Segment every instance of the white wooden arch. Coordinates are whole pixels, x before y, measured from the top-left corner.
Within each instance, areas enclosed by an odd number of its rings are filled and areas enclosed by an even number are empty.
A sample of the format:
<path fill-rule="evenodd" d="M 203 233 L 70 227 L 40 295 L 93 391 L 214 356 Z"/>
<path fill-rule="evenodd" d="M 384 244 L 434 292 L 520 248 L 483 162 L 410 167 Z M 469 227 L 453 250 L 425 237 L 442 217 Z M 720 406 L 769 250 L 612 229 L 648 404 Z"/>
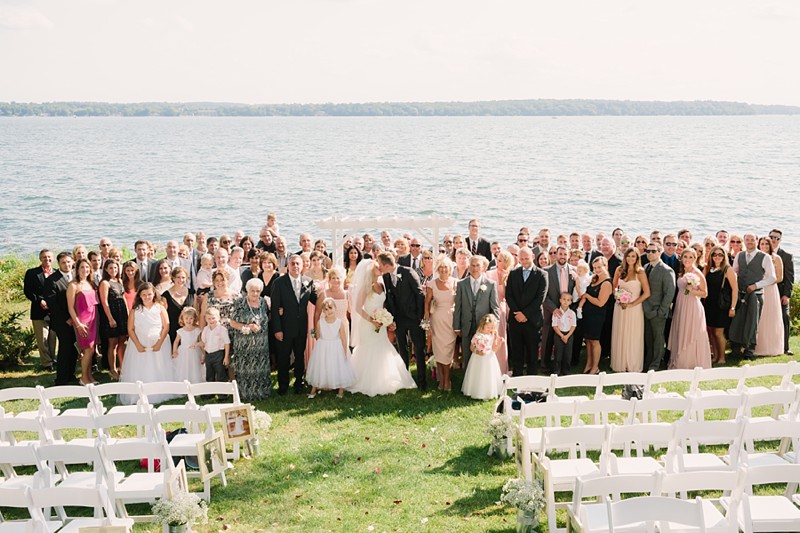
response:
<path fill-rule="evenodd" d="M 333 264 L 342 264 L 343 254 L 342 246 L 345 235 L 356 231 L 374 228 L 379 229 L 394 229 L 398 228 L 413 230 L 430 243 L 434 250 L 438 250 L 440 229 L 452 226 L 456 222 L 453 218 L 440 216 L 436 214 L 426 216 L 408 217 L 351 217 L 347 216 L 341 217 L 335 216 L 316 221 L 317 226 L 321 229 L 332 230 Z"/>

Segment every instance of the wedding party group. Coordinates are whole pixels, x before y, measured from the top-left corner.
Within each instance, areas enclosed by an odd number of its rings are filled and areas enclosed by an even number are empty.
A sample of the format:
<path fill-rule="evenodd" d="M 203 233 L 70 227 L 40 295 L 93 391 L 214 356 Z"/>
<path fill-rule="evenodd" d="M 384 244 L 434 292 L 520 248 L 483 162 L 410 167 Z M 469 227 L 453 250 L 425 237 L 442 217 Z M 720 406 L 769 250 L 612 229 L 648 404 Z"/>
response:
<path fill-rule="evenodd" d="M 41 265 L 26 272 L 24 284 L 42 367 L 56 372 L 55 384 L 92 383 L 96 360 L 120 381 L 220 381 L 236 379 L 243 401 L 262 400 L 272 392 L 271 371 L 277 370 L 277 394 L 307 394 L 310 400 L 326 390 L 374 395 L 392 394 L 403 388 L 427 389 L 429 380 L 444 392 L 452 390 L 451 370 L 463 367 L 462 393 L 485 400 L 500 395 L 503 375 L 548 374 L 599 373 L 601 359 L 608 358 L 613 372 L 635 372 L 673 368 L 708 368 L 729 358 L 790 353 L 788 315 L 794 275 L 792 256 L 781 247 L 782 231 L 774 229 L 765 234 L 719 232 L 695 242 L 689 229 L 630 237 L 619 227 L 610 232 L 558 234 L 521 227 L 513 244 L 484 239 L 479 219 L 470 220 L 465 234 L 447 234 L 434 246 L 409 233 L 393 238 L 389 230 L 345 237 L 340 254 L 332 254 L 326 241 L 303 232 L 293 253 L 271 212 L 256 239 L 240 230 L 219 237 L 190 232 L 163 245 L 163 256 L 148 240 L 135 241 L 130 260 L 105 237 L 95 251 L 81 245 L 57 254 L 44 248 L 39 255 Z M 416 360 L 415 377 L 409 370 Z"/>

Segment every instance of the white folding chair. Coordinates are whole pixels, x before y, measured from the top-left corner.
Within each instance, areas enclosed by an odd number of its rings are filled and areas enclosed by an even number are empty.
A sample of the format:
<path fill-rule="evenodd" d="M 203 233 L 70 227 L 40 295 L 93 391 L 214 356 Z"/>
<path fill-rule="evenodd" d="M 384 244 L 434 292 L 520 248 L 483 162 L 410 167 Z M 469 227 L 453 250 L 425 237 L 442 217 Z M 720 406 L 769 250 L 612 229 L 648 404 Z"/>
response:
<path fill-rule="evenodd" d="M 744 424 L 742 418 L 735 421 L 722 421 L 716 420 L 696 421 L 684 420 L 675 423 L 673 437 L 664 460 L 666 471 L 670 473 L 706 470 L 735 470 L 738 466 L 742 432 Z M 727 463 L 722 456 L 709 451 L 700 451 L 699 444 L 710 445 L 727 445 Z"/>
<path fill-rule="evenodd" d="M 693 382 L 687 396 L 704 396 L 722 394 L 727 394 L 729 389 L 735 391 L 741 384 L 745 375 L 744 367 L 716 367 L 705 369 L 698 366 L 695 370 L 695 374 Z"/>
<path fill-rule="evenodd" d="M 209 411 L 212 420 L 216 423 L 221 423 L 222 419 L 220 411 L 225 408 L 242 405 L 237 384 L 235 380 L 228 382 L 207 382 L 190 384 L 191 402 L 197 405 L 201 405 Z M 225 403 L 211 403 L 203 400 L 202 396 L 211 396 L 214 395 L 231 396 L 231 402 Z"/>
<path fill-rule="evenodd" d="M 75 488 L 90 488 L 104 482 L 104 473 L 96 446 L 87 446 L 76 444 L 61 444 L 48 444 L 39 446 L 37 450 L 38 457 L 44 462 L 47 469 L 45 479 L 46 485 L 57 487 L 62 490 L 71 490 Z M 91 466 L 91 470 L 69 472 L 68 465 Z"/>
<path fill-rule="evenodd" d="M 535 472 L 533 468 L 532 455 L 540 450 L 543 430 L 544 427 L 563 427 L 565 422 L 572 424 L 575 411 L 575 402 L 543 402 L 535 403 L 521 404 L 519 423 L 517 427 L 516 453 L 519 472 L 527 480 L 534 480 Z"/>
<path fill-rule="evenodd" d="M 595 425 L 618 424 L 626 424 L 631 423 L 633 415 L 634 406 L 634 402 L 629 400 L 615 399 L 606 399 L 600 398 L 582 402 L 577 402 L 575 408 L 574 425 Z"/>
<path fill-rule="evenodd" d="M 635 404 L 634 411 L 634 419 L 642 423 L 659 423 L 669 425 L 676 421 L 686 417 L 689 410 L 690 400 L 681 396 L 664 396 L 654 397 L 650 396 L 640 400 L 634 400 Z"/>
<path fill-rule="evenodd" d="M 153 442 L 155 439 L 154 432 L 155 426 L 153 420 L 152 408 L 148 405 L 144 410 L 136 412 L 125 412 L 109 413 L 95 417 L 95 426 L 100 433 L 106 436 L 109 442 L 127 441 L 132 442 Z M 136 437 L 125 435 L 135 428 Z"/>
<path fill-rule="evenodd" d="M 0 404 L 7 403 L 8 409 L 5 409 L 0 405 L 0 415 L 28 418 L 33 418 L 43 414 L 46 406 L 42 404 L 41 386 L 33 387 L 13 387 L 0 389 Z"/>
<path fill-rule="evenodd" d="M 56 488 L 37 488 L 30 490 L 33 506 L 38 509 L 47 508 L 63 508 L 67 506 L 78 507 L 87 507 L 95 509 L 95 518 L 74 518 L 69 520 L 59 532 L 68 533 L 78 533 L 83 528 L 112 527 L 122 527 L 127 532 L 131 531 L 133 524 L 133 520 L 126 518 L 117 518 L 109 499 L 107 489 L 103 484 L 92 487 L 80 488 L 74 488 L 70 490 L 60 490 Z"/>
<path fill-rule="evenodd" d="M 54 532 L 60 529 L 63 524 L 61 521 L 46 521 L 41 511 L 34 506 L 31 494 L 31 487 L 21 487 L 10 488 L 0 485 L 0 507 L 22 509 L 27 509 L 30 517 L 26 519 L 11 520 L 7 521 L 0 515 L 0 533 L 9 533 Z"/>
<path fill-rule="evenodd" d="M 690 389 L 693 382 L 695 373 L 694 369 L 671 369 L 673 370 L 655 371 L 652 370 L 648 371 L 648 379 L 643 396 L 643 399 L 654 397 L 680 397 L 685 395 L 684 393 Z M 682 392 L 667 390 L 667 384 L 671 384 L 670 388 L 678 389 Z"/>
<path fill-rule="evenodd" d="M 791 382 L 791 377 L 795 372 L 795 367 L 797 363 L 794 360 L 784 363 L 749 364 L 744 366 L 744 374 L 735 391 L 740 394 L 748 393 L 750 394 L 772 390 L 794 388 Z M 757 385 L 750 385 L 748 380 L 770 378 L 775 384 L 771 386 Z"/>
<path fill-rule="evenodd" d="M 568 530 L 572 533 L 604 533 L 609 531 L 606 500 L 619 500 L 622 494 L 646 495 L 655 493 L 658 485 L 659 474 L 651 475 L 617 475 L 589 478 L 578 478 L 573 495 L 572 505 L 568 509 Z M 641 530 L 643 524 L 639 523 L 624 527 L 615 528 L 617 532 L 636 533 Z"/>
<path fill-rule="evenodd" d="M 123 441 L 109 442 L 104 438 L 100 439 L 99 451 L 106 477 L 105 483 L 109 491 L 109 495 L 119 516 L 128 518 L 129 514 L 125 504 L 152 503 L 167 493 L 170 481 L 174 478 L 174 464 L 162 432 L 156 441 L 148 442 L 129 442 Z M 147 472 L 134 472 L 119 480 L 119 472 L 116 462 L 137 461 L 143 458 L 147 459 Z M 136 521 L 152 522 L 155 518 L 152 514 L 131 516 Z M 156 472 L 154 466 L 158 459 L 161 472 Z"/>
<path fill-rule="evenodd" d="M 178 404 L 160 405 L 154 408 L 156 412 L 176 409 L 181 410 L 187 405 L 193 405 L 193 400 L 189 380 L 183 381 L 170 381 L 143 383 L 141 385 L 141 394 L 149 403 L 153 404 L 152 397 L 157 396 L 169 395 L 178 398 L 184 398 L 184 404 Z"/>
<path fill-rule="evenodd" d="M 10 445 L 0 446 L 0 471 L 2 471 L 3 477 L 0 488 L 11 490 L 12 489 L 22 489 L 33 486 L 34 484 L 43 482 L 41 473 L 44 471 L 45 467 L 36 452 L 38 444 L 31 442 L 26 444 Z M 35 474 L 23 473 L 19 473 L 15 470 L 20 467 L 33 467 L 37 470 Z"/>
<path fill-rule="evenodd" d="M 141 392 L 141 382 L 112 382 L 101 384 L 90 384 L 88 387 L 97 414 L 133 413 L 142 411 L 148 408 L 147 398 Z M 117 405 L 120 397 L 126 398 L 128 401 L 124 404 Z M 112 405 L 109 407 L 105 404 Z"/>
<path fill-rule="evenodd" d="M 56 444 L 63 443 L 78 444 L 95 447 L 98 434 L 94 416 L 88 415 L 74 415 L 45 416 L 41 420 L 43 425 L 48 435 L 48 440 L 52 443 Z M 83 436 L 77 437 L 71 434 L 80 432 Z"/>
<path fill-rule="evenodd" d="M 744 484 L 744 492 L 737 517 L 739 527 L 747 533 L 754 532 L 790 532 L 797 533 L 800 529 L 800 509 L 793 502 L 798 484 L 800 484 L 800 464 L 788 464 L 753 467 L 747 469 Z M 786 484 L 786 490 L 783 495 L 752 495 L 752 486 L 766 484 Z M 723 498 L 722 503 L 726 503 Z"/>
<path fill-rule="evenodd" d="M 620 372 L 607 374 L 603 371 L 600 375 L 600 382 L 595 398 L 603 397 L 609 399 L 622 399 L 621 391 L 617 395 L 616 388 L 628 385 L 641 387 L 643 393 L 648 382 L 649 377 L 648 373 L 638 372 Z M 612 388 L 616 389 L 613 391 L 606 391 L 606 388 Z"/>
<path fill-rule="evenodd" d="M 555 373 L 548 376 L 503 376 L 503 389 L 501 397 L 503 401 L 503 412 L 507 414 L 513 418 L 519 415 L 519 409 L 513 409 L 513 394 L 524 392 L 537 392 L 548 396 L 553 387 L 553 382 L 555 378 Z"/>
<path fill-rule="evenodd" d="M 588 394 L 574 394 L 575 389 L 590 389 L 592 397 L 596 397 L 600 384 L 600 375 L 584 374 L 574 374 L 559 376 L 554 374 L 552 384 L 548 396 L 548 401 L 565 401 L 572 402 L 589 400 Z"/>
<path fill-rule="evenodd" d="M 709 533 L 738 533 L 738 528 L 736 515 L 741 497 L 741 490 L 743 486 L 745 474 L 744 470 L 736 471 L 709 471 L 674 473 L 662 473 L 659 485 L 659 491 L 661 495 L 687 499 L 687 493 L 701 491 L 705 493 L 701 501 L 706 528 Z M 663 521 L 659 526 L 659 533 L 695 533 L 699 530 L 695 527 L 682 525 L 671 521 Z M 720 492 L 723 496 L 719 498 L 711 497 L 709 491 Z M 723 499 L 727 502 L 725 507 L 718 507 Z"/>
<path fill-rule="evenodd" d="M 89 387 L 78 385 L 63 385 L 44 388 L 40 390 L 43 405 L 46 405 L 46 411 L 50 414 L 57 414 L 60 416 L 86 416 L 94 412 L 94 404 Z M 56 409 L 53 404 L 54 401 L 68 405 L 73 403 L 85 406 L 83 407 L 74 407 L 63 409 Z"/>
<path fill-rule="evenodd" d="M 182 423 L 187 432 L 176 434 L 168 444 L 168 449 L 173 457 L 196 457 L 198 464 L 201 458 L 197 456 L 197 444 L 213 436 L 215 431 L 208 409 L 195 407 L 186 407 L 181 410 L 173 409 L 154 413 L 154 420 L 163 430 L 163 425 L 178 422 Z M 207 478 L 204 482 L 203 498 L 210 502 L 210 486 L 211 480 Z M 223 487 L 228 486 L 224 469 L 220 474 L 220 477 Z M 197 477 L 200 473 L 191 473 L 190 475 Z"/>
<path fill-rule="evenodd" d="M 580 477 L 594 477 L 604 475 L 604 471 L 587 456 L 587 452 L 592 450 L 604 452 L 607 444 L 607 426 L 573 426 L 564 428 L 544 428 L 539 454 L 533 456 L 536 470 L 542 474 L 549 528 L 550 533 L 566 531 L 557 527 L 556 518 L 556 507 L 566 507 L 561 503 L 555 503 L 555 492 L 573 491 L 576 480 Z M 564 459 L 553 458 L 552 453 L 568 448 L 568 457 Z"/>
<path fill-rule="evenodd" d="M 758 466 L 779 465 L 796 462 L 798 448 L 800 444 L 800 420 L 771 420 L 755 423 L 746 423 L 743 430 L 742 441 L 744 447 L 740 456 L 740 462 L 750 468 Z M 771 441 L 778 441 L 777 449 L 768 450 L 765 444 Z M 762 443 L 757 452 L 755 446 L 756 442 Z M 794 451 L 788 453 L 789 444 Z"/>
<path fill-rule="evenodd" d="M 798 390 L 794 389 L 781 389 L 779 390 L 769 390 L 761 392 L 751 392 L 745 395 L 743 405 L 741 411 L 743 416 L 747 416 L 752 424 L 780 419 L 786 419 L 790 408 L 798 396 Z"/>
<path fill-rule="evenodd" d="M 697 421 L 710 420 L 732 420 L 741 415 L 744 402 L 744 395 L 723 393 L 711 394 L 695 395 L 689 396 L 690 404 L 688 410 L 688 419 Z"/>
<path fill-rule="evenodd" d="M 605 462 L 607 466 L 609 474 L 614 475 L 652 474 L 664 470 L 664 465 L 656 459 L 645 454 L 653 443 L 655 449 L 666 448 L 673 434 L 673 430 L 671 426 L 664 424 L 639 424 L 615 425 L 610 427 L 609 440 Z M 621 450 L 621 456 L 616 455 L 615 450 Z"/>
<path fill-rule="evenodd" d="M 0 444 L 17 445 L 22 445 L 30 443 L 41 443 L 46 441 L 48 436 L 42 424 L 42 420 L 40 416 L 32 417 L 23 416 L 11 417 L 0 417 Z"/>
<path fill-rule="evenodd" d="M 608 501 L 606 503 L 609 520 L 609 532 L 619 531 L 619 527 L 639 525 L 638 531 L 654 532 L 656 522 L 660 532 L 667 521 L 685 526 L 690 526 L 700 533 L 707 533 L 701 498 L 690 501 L 660 496 L 644 496 L 626 499 L 614 502 Z"/>

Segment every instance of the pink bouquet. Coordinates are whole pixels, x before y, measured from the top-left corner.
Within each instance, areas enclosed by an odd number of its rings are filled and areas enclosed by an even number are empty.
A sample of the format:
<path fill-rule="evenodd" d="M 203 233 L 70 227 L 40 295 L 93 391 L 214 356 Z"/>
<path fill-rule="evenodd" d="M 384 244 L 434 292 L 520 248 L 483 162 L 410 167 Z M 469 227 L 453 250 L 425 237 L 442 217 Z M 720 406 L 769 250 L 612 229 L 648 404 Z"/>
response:
<path fill-rule="evenodd" d="M 630 304 L 633 300 L 633 295 L 627 290 L 619 287 L 615 290 L 614 295 L 617 301 L 621 304 Z"/>
<path fill-rule="evenodd" d="M 690 294 L 690 290 L 695 289 L 700 286 L 700 279 L 696 274 L 692 273 L 684 274 L 684 279 L 686 283 L 686 288 L 684 292 L 685 296 Z"/>
<path fill-rule="evenodd" d="M 488 352 L 491 351 L 493 342 L 493 335 L 481 333 L 476 333 L 473 337 L 471 341 L 471 347 L 474 353 L 476 353 L 479 355 L 483 355 Z"/>
<path fill-rule="evenodd" d="M 391 324 L 394 320 L 392 314 L 388 312 L 385 308 L 381 308 L 371 315 L 371 320 L 379 323 L 380 325 L 375 330 L 376 333 L 379 332 L 381 327 L 385 327 Z"/>

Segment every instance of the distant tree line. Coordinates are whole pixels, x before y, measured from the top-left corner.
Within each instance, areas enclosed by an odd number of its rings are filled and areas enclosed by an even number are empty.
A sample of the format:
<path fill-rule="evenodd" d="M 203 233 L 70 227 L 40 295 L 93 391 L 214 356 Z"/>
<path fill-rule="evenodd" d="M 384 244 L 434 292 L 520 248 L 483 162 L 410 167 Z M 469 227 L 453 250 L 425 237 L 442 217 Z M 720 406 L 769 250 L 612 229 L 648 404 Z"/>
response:
<path fill-rule="evenodd" d="M 155 116 L 169 117 L 178 116 L 418 116 L 647 116 L 670 115 L 678 116 L 800 114 L 800 107 L 780 105 L 758 105 L 735 102 L 707 101 L 680 101 L 672 102 L 650 101 L 584 100 L 537 99 L 466 102 L 400 102 L 301 104 L 272 104 L 256 105 L 229 103 L 194 102 L 190 103 L 164 103 L 156 102 L 134 103 L 73 102 L 24 103 L 12 102 L 0 102 L 0 116 L 119 116 L 132 117 Z"/>

